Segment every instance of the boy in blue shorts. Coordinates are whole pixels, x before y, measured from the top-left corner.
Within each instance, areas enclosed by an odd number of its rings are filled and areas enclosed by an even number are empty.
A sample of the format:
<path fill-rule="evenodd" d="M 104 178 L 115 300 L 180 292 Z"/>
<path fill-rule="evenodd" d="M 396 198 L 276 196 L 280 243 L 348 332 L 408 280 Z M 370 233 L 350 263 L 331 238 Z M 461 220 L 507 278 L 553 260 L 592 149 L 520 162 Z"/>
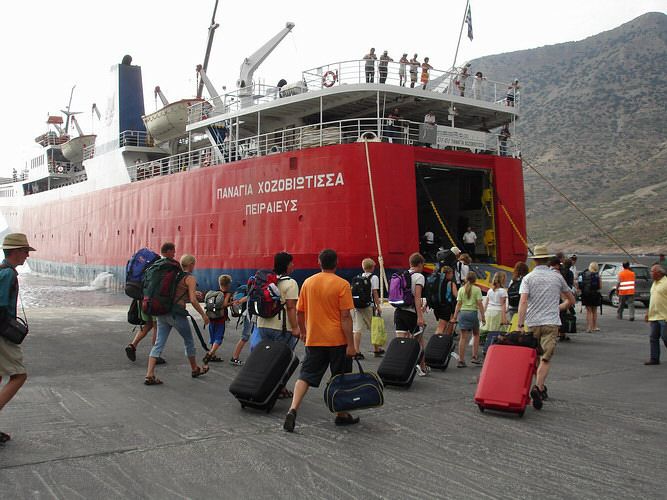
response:
<path fill-rule="evenodd" d="M 211 349 L 203 358 L 203 362 L 205 365 L 211 362 L 219 362 L 223 360 L 216 355 L 216 352 L 222 343 L 224 336 L 226 323 L 229 319 L 228 308 L 232 301 L 232 294 L 230 290 L 232 279 L 230 275 L 221 275 L 218 279 L 220 292 L 208 292 L 206 295 L 206 314 L 210 318 L 209 329 Z"/>

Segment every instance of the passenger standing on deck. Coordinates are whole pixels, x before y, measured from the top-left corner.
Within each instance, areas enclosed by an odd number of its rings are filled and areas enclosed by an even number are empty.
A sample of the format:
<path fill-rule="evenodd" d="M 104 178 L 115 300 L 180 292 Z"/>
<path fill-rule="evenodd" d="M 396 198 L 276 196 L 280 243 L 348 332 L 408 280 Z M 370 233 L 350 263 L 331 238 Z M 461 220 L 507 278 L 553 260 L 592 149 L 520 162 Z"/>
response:
<path fill-rule="evenodd" d="M 422 274 L 425 261 L 423 256 L 418 253 L 413 253 L 409 258 L 411 281 L 411 290 L 414 297 L 414 305 L 410 306 L 397 306 L 394 313 L 394 323 L 397 337 L 413 337 L 418 339 L 423 354 L 425 343 L 423 333 L 426 325 L 424 318 L 423 290 L 425 283 L 425 276 Z M 421 377 L 426 376 L 430 369 L 426 364 L 423 355 L 417 367 L 417 374 Z"/>
<path fill-rule="evenodd" d="M 296 307 L 299 294 L 299 290 L 297 282 L 289 276 L 294 270 L 293 256 L 286 252 L 280 252 L 274 255 L 274 262 L 273 271 L 278 277 L 277 287 L 280 293 L 283 309 L 278 315 L 271 318 L 257 317 L 257 324 L 258 331 L 261 341 L 269 340 L 287 343 L 293 350 L 299 340 L 300 332 L 297 317 Z"/>
<path fill-rule="evenodd" d="M 136 361 L 136 348 L 143 338 L 152 330 L 151 346 L 155 345 L 157 333 L 157 318 L 146 314 L 139 305 L 138 311 L 141 318 L 145 323 L 139 330 L 130 344 L 128 344 L 125 348 L 126 355 L 130 361 Z M 170 242 L 165 242 L 161 247 L 160 251 L 162 258 L 166 258 L 174 260 L 175 256 L 175 244 Z M 156 361 L 157 365 L 167 363 L 160 355 Z"/>
<path fill-rule="evenodd" d="M 649 309 L 645 316 L 645 320 L 649 322 L 650 326 L 650 358 L 644 365 L 656 365 L 660 364 L 660 338 L 667 348 L 667 279 L 666 275 L 667 271 L 664 267 L 656 264 L 651 267 L 651 274 L 653 281 L 650 292 L 650 298 Z"/>
<path fill-rule="evenodd" d="M 207 365 L 201 367 L 196 364 L 196 352 L 193 338 L 188 321 L 188 313 L 185 305 L 189 301 L 202 318 L 205 327 L 209 323 L 209 319 L 204 310 L 199 303 L 196 296 L 196 280 L 192 274 L 196 262 L 194 256 L 186 254 L 181 257 L 180 262 L 184 275 L 179 281 L 176 286 L 172 311 L 164 315 L 158 316 L 158 330 L 156 342 L 149 355 L 147 371 L 144 383 L 148 385 L 162 384 L 162 381 L 155 376 L 155 370 L 157 359 L 163 351 L 172 328 L 176 329 L 183 339 L 185 347 L 185 353 L 191 367 L 191 376 L 195 378 L 207 373 L 209 369 Z"/>
<path fill-rule="evenodd" d="M 509 85 L 506 97 L 506 102 L 507 106 L 514 107 L 517 93 L 520 87 L 518 79 L 516 79 Z"/>
<path fill-rule="evenodd" d="M 477 234 L 473 231 L 471 226 L 468 226 L 466 231 L 463 236 L 464 251 L 470 255 L 471 259 L 475 260 L 475 254 L 476 246 Z"/>
<path fill-rule="evenodd" d="M 354 305 L 349 283 L 335 274 L 337 263 L 337 255 L 334 250 L 326 249 L 320 252 L 318 260 L 322 271 L 306 279 L 303 283 L 297 304 L 297 314 L 301 337 L 305 344 L 305 355 L 298 380 L 295 385 L 291 407 L 285 418 L 283 429 L 288 432 L 294 432 L 297 413 L 303 399 L 310 387 L 318 387 L 327 369 L 334 375 L 352 372 L 352 357 L 355 353 L 352 331 L 352 322 L 351 311 Z M 335 425 L 350 425 L 358 423 L 359 419 L 346 412 L 336 414 Z"/>
<path fill-rule="evenodd" d="M 433 69 L 433 68 L 429 63 L 429 58 L 425 57 L 424 61 L 421 66 L 422 70 L 421 77 L 421 82 L 423 90 L 426 90 L 427 85 L 429 81 L 429 70 Z"/>
<path fill-rule="evenodd" d="M 371 48 L 369 53 L 364 56 L 365 64 L 365 71 L 366 83 L 374 83 L 375 64 L 375 60 L 377 60 L 377 56 L 375 54 L 375 48 Z"/>
<path fill-rule="evenodd" d="M 456 367 L 463 368 L 467 366 L 465 362 L 465 349 L 471 334 L 473 337 L 472 355 L 471 362 L 475 364 L 481 364 L 482 362 L 479 357 L 479 345 L 480 321 L 484 325 L 486 321 L 481 289 L 475 285 L 477 277 L 474 272 L 468 272 L 465 281 L 465 285 L 458 291 L 456 308 L 452 320 L 453 323 L 458 323 L 460 332 L 460 336 L 458 348 L 459 361 Z"/>
<path fill-rule="evenodd" d="M 409 68 L 411 84 L 410 87 L 413 89 L 417 81 L 418 72 L 421 65 L 417 58 L 419 54 L 414 54 L 414 57 L 409 61 L 410 65 L 410 70 Z"/>
<path fill-rule="evenodd" d="M 371 303 L 365 307 L 355 307 L 352 312 L 353 326 L 353 335 L 356 354 L 355 359 L 365 359 L 364 355 L 360 352 L 361 346 L 361 335 L 365 329 L 370 336 L 372 325 L 372 320 L 374 313 L 381 317 L 379 290 L 380 286 L 379 277 L 373 274 L 376 266 L 375 260 L 366 257 L 362 262 L 362 267 L 363 273 L 358 276 L 362 279 L 355 278 L 352 282 L 353 286 L 355 282 L 362 283 L 366 283 L 369 288 L 360 291 L 364 293 L 369 293 L 369 297 L 361 297 L 361 300 L 367 300 Z M 373 344 L 373 349 L 375 357 L 381 357 L 384 353 L 382 346 Z M 354 298 L 354 289 L 353 291 L 353 300 Z"/>
<path fill-rule="evenodd" d="M 486 77 L 483 76 L 483 73 L 478 71 L 475 75 L 473 81 L 472 85 L 473 97 L 478 100 L 483 98 L 483 94 L 484 82 L 486 81 Z"/>
<path fill-rule="evenodd" d="M 582 305 L 586 307 L 587 317 L 587 333 L 600 331 L 597 325 L 597 309 L 601 306 L 600 284 L 600 280 L 598 272 L 599 268 L 597 262 L 591 262 L 587 270 L 583 272 L 579 279 L 579 287 L 581 290 L 581 297 Z"/>
<path fill-rule="evenodd" d="M 469 76 L 468 68 L 470 67 L 470 63 L 467 63 L 462 69 L 458 75 L 457 84 L 461 97 L 465 97 L 465 92 L 466 82 Z"/>
<path fill-rule="evenodd" d="M 379 83 L 384 84 L 386 81 L 388 73 L 388 63 L 394 60 L 388 55 L 388 51 L 385 50 L 381 56 L 378 66 L 379 74 Z"/>
<path fill-rule="evenodd" d="M 511 134 L 509 130 L 509 125 L 505 124 L 502 128 L 498 135 L 499 141 L 499 156 L 508 156 L 508 152 L 507 141 L 511 138 Z"/>
<path fill-rule="evenodd" d="M 37 251 L 29 245 L 26 235 L 21 233 L 12 233 L 6 235 L 3 242 L 4 259 L 0 267 L 0 325 L 4 324 L 9 318 L 16 318 L 19 289 L 16 267 L 24 264 L 31 251 Z M 0 390 L 0 412 L 4 407 L 16 394 L 27 380 L 27 372 L 23 362 L 23 354 L 20 346 L 0 336 L 0 385 L 3 377 L 8 377 L 8 381 Z M 11 439 L 9 434 L 0 431 L 0 444 L 5 443 Z"/>
<path fill-rule="evenodd" d="M 630 263 L 625 261 L 622 265 L 623 269 L 619 273 L 616 288 L 619 300 L 617 312 L 617 319 L 622 320 L 623 310 L 626 306 L 629 307 L 629 321 L 634 321 L 635 311 L 634 303 L 635 281 L 635 273 L 630 268 Z"/>
<path fill-rule="evenodd" d="M 520 288 L 521 295 L 518 313 L 518 328 L 523 332 L 524 324 L 539 342 L 543 351 L 537 371 L 536 383 L 531 390 L 530 395 L 535 409 L 541 409 L 544 401 L 548 398 L 545 382 L 551 366 L 551 359 L 554 353 L 560 324 L 560 311 L 565 311 L 574 304 L 574 297 L 570 289 L 560 273 L 555 272 L 545 265 L 556 255 L 549 254 L 546 246 L 536 245 L 534 251 L 534 255 L 530 257 L 535 261 L 536 267 L 522 281 Z M 561 298 L 563 302 L 559 304 Z"/>
<path fill-rule="evenodd" d="M 399 61 L 399 85 L 405 87 L 406 81 L 407 81 L 406 76 L 406 67 L 409 62 L 410 62 L 407 57 L 408 53 L 404 53 L 400 60 Z"/>

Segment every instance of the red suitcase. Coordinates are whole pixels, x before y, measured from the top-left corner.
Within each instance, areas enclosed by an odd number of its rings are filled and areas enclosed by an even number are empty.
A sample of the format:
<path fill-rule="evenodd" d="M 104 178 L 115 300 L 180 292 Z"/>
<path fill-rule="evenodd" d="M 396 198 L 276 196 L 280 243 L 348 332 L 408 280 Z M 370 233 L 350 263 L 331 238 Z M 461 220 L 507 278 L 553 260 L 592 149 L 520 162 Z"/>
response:
<path fill-rule="evenodd" d="M 489 347 L 480 376 L 474 398 L 480 410 L 490 409 L 516 413 L 521 417 L 524 413 L 526 407 L 530 400 L 529 394 L 537 364 L 537 355 L 535 349 L 524 347 L 494 344 Z"/>

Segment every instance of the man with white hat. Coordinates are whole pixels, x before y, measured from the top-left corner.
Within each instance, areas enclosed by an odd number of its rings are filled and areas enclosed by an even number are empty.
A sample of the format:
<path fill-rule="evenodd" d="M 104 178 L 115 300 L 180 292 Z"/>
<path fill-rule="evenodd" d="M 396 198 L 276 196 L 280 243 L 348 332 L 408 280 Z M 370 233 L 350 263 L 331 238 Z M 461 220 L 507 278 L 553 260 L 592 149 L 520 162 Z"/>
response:
<path fill-rule="evenodd" d="M 540 342 L 543 351 L 537 371 L 536 383 L 530 391 L 533 407 L 538 410 L 542 408 L 543 402 L 548 396 L 545 383 L 551 364 L 551 359 L 554 353 L 560 324 L 560 311 L 566 311 L 575 304 L 575 299 L 570 288 L 560 273 L 554 273 L 547 265 L 548 260 L 556 255 L 549 254 L 546 246 L 536 245 L 532 257 L 535 262 L 535 268 L 522 279 L 519 291 L 520 295 L 520 300 L 518 308 L 518 327 L 523 332 L 525 326 Z M 559 304 L 562 297 L 563 302 Z"/>
<path fill-rule="evenodd" d="M 9 380 L 0 390 L 0 411 L 11 400 L 26 381 L 27 375 L 23 360 L 23 355 L 20 345 L 11 342 L 1 335 L 6 318 L 10 317 L 17 318 L 18 283 L 16 267 L 25 263 L 30 251 L 36 251 L 28 243 L 26 235 L 21 233 L 13 233 L 6 236 L 2 246 L 5 258 L 0 266 L 0 383 L 3 377 L 8 376 Z M 10 440 L 10 436 L 0 431 L 0 445 Z"/>

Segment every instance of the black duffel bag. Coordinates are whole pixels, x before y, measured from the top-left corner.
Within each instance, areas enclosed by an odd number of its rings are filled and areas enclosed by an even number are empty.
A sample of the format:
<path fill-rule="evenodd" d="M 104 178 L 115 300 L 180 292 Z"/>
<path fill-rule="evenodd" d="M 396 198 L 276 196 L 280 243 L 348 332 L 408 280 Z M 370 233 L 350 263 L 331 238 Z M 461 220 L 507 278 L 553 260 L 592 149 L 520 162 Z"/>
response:
<path fill-rule="evenodd" d="M 330 411 L 334 413 L 382 406 L 384 402 L 383 392 L 384 386 L 381 380 L 377 374 L 370 372 L 364 372 L 358 360 L 357 363 L 359 369 L 359 373 L 348 373 L 336 375 L 330 379 L 324 391 L 324 399 Z"/>

